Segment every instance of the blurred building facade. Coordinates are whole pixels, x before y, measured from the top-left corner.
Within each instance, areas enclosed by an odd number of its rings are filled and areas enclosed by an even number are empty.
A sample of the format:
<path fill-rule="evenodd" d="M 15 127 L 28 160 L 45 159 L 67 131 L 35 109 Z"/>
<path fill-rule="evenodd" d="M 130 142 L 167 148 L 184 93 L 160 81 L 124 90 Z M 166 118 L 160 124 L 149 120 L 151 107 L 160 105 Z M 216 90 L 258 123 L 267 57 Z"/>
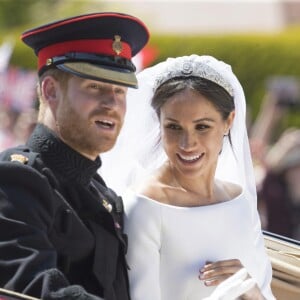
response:
<path fill-rule="evenodd" d="M 282 30 L 291 25 L 300 24 L 300 1 L 294 0 L 211 0 L 165 0 L 161 1 L 155 0 L 124 0 L 122 1 L 108 1 L 103 4 L 104 10 L 117 10 L 136 15 L 143 19 L 149 27 L 152 33 L 194 34 L 220 34 L 224 33 L 263 32 L 277 32 Z"/>

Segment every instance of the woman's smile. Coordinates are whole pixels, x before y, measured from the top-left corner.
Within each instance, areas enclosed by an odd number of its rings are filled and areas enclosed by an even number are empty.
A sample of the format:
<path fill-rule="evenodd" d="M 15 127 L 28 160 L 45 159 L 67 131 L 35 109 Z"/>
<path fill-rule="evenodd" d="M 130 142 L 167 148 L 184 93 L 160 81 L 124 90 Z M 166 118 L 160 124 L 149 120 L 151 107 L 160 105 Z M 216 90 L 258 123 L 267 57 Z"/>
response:
<path fill-rule="evenodd" d="M 187 164 L 191 164 L 191 165 L 196 163 L 199 162 L 204 155 L 204 153 L 197 155 L 185 155 L 178 153 L 177 152 L 177 156 L 182 163 Z"/>

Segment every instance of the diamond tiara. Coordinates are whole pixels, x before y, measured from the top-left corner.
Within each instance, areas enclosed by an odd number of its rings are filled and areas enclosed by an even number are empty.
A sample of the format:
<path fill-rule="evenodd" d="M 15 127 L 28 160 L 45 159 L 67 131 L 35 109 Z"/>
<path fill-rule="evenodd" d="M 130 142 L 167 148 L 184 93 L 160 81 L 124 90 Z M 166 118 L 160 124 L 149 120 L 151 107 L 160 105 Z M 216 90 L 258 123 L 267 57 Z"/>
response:
<path fill-rule="evenodd" d="M 178 77 L 192 77 L 190 76 L 196 77 L 203 78 L 211 81 L 217 84 L 223 88 L 233 97 L 234 93 L 232 86 L 225 80 L 225 78 L 220 75 L 217 71 L 207 64 L 198 61 L 180 60 L 182 61 L 177 61 L 173 64 L 169 65 L 163 73 L 158 76 L 155 82 L 154 87 L 154 91 L 161 85 L 170 79 Z"/>

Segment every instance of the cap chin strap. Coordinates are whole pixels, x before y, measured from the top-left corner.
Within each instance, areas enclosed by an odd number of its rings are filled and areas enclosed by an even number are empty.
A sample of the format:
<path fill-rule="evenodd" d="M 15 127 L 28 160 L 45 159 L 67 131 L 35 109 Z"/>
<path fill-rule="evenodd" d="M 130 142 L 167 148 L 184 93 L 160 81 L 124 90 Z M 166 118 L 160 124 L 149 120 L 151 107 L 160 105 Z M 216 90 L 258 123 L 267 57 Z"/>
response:
<path fill-rule="evenodd" d="M 129 60 L 125 58 L 118 56 L 113 56 L 99 55 L 87 53 L 74 52 L 70 52 L 65 54 L 66 55 L 57 56 L 47 59 L 46 63 L 46 67 L 54 66 L 66 63 L 67 62 L 84 62 L 108 67 L 115 68 L 122 72 L 135 72 L 136 68 L 134 64 Z"/>
<path fill-rule="evenodd" d="M 55 67 L 61 70 L 83 78 L 102 81 L 134 88 L 137 88 L 137 80 L 135 74 L 136 68 L 130 60 L 117 56 L 103 56 L 93 54 L 72 52 L 61 56 L 58 56 L 48 59 L 46 65 L 38 72 L 40 77 L 47 69 Z"/>

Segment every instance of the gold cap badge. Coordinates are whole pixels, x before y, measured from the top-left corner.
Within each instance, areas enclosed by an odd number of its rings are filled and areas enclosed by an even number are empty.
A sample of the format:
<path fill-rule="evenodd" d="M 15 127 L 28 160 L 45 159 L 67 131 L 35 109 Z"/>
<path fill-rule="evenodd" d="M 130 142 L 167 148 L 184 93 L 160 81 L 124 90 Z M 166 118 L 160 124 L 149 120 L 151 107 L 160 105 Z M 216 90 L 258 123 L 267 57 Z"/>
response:
<path fill-rule="evenodd" d="M 26 156 L 19 154 L 13 154 L 10 156 L 11 160 L 11 161 L 15 161 L 19 162 L 23 164 L 26 164 L 28 162 L 28 158 Z"/>
<path fill-rule="evenodd" d="M 118 55 L 122 52 L 123 48 L 122 49 L 121 36 L 117 35 L 115 35 L 114 38 L 115 39 L 112 45 L 112 48 L 114 52 Z"/>
<path fill-rule="evenodd" d="M 53 63 L 53 59 L 52 58 L 48 58 L 46 61 L 46 66 L 49 66 Z"/>

